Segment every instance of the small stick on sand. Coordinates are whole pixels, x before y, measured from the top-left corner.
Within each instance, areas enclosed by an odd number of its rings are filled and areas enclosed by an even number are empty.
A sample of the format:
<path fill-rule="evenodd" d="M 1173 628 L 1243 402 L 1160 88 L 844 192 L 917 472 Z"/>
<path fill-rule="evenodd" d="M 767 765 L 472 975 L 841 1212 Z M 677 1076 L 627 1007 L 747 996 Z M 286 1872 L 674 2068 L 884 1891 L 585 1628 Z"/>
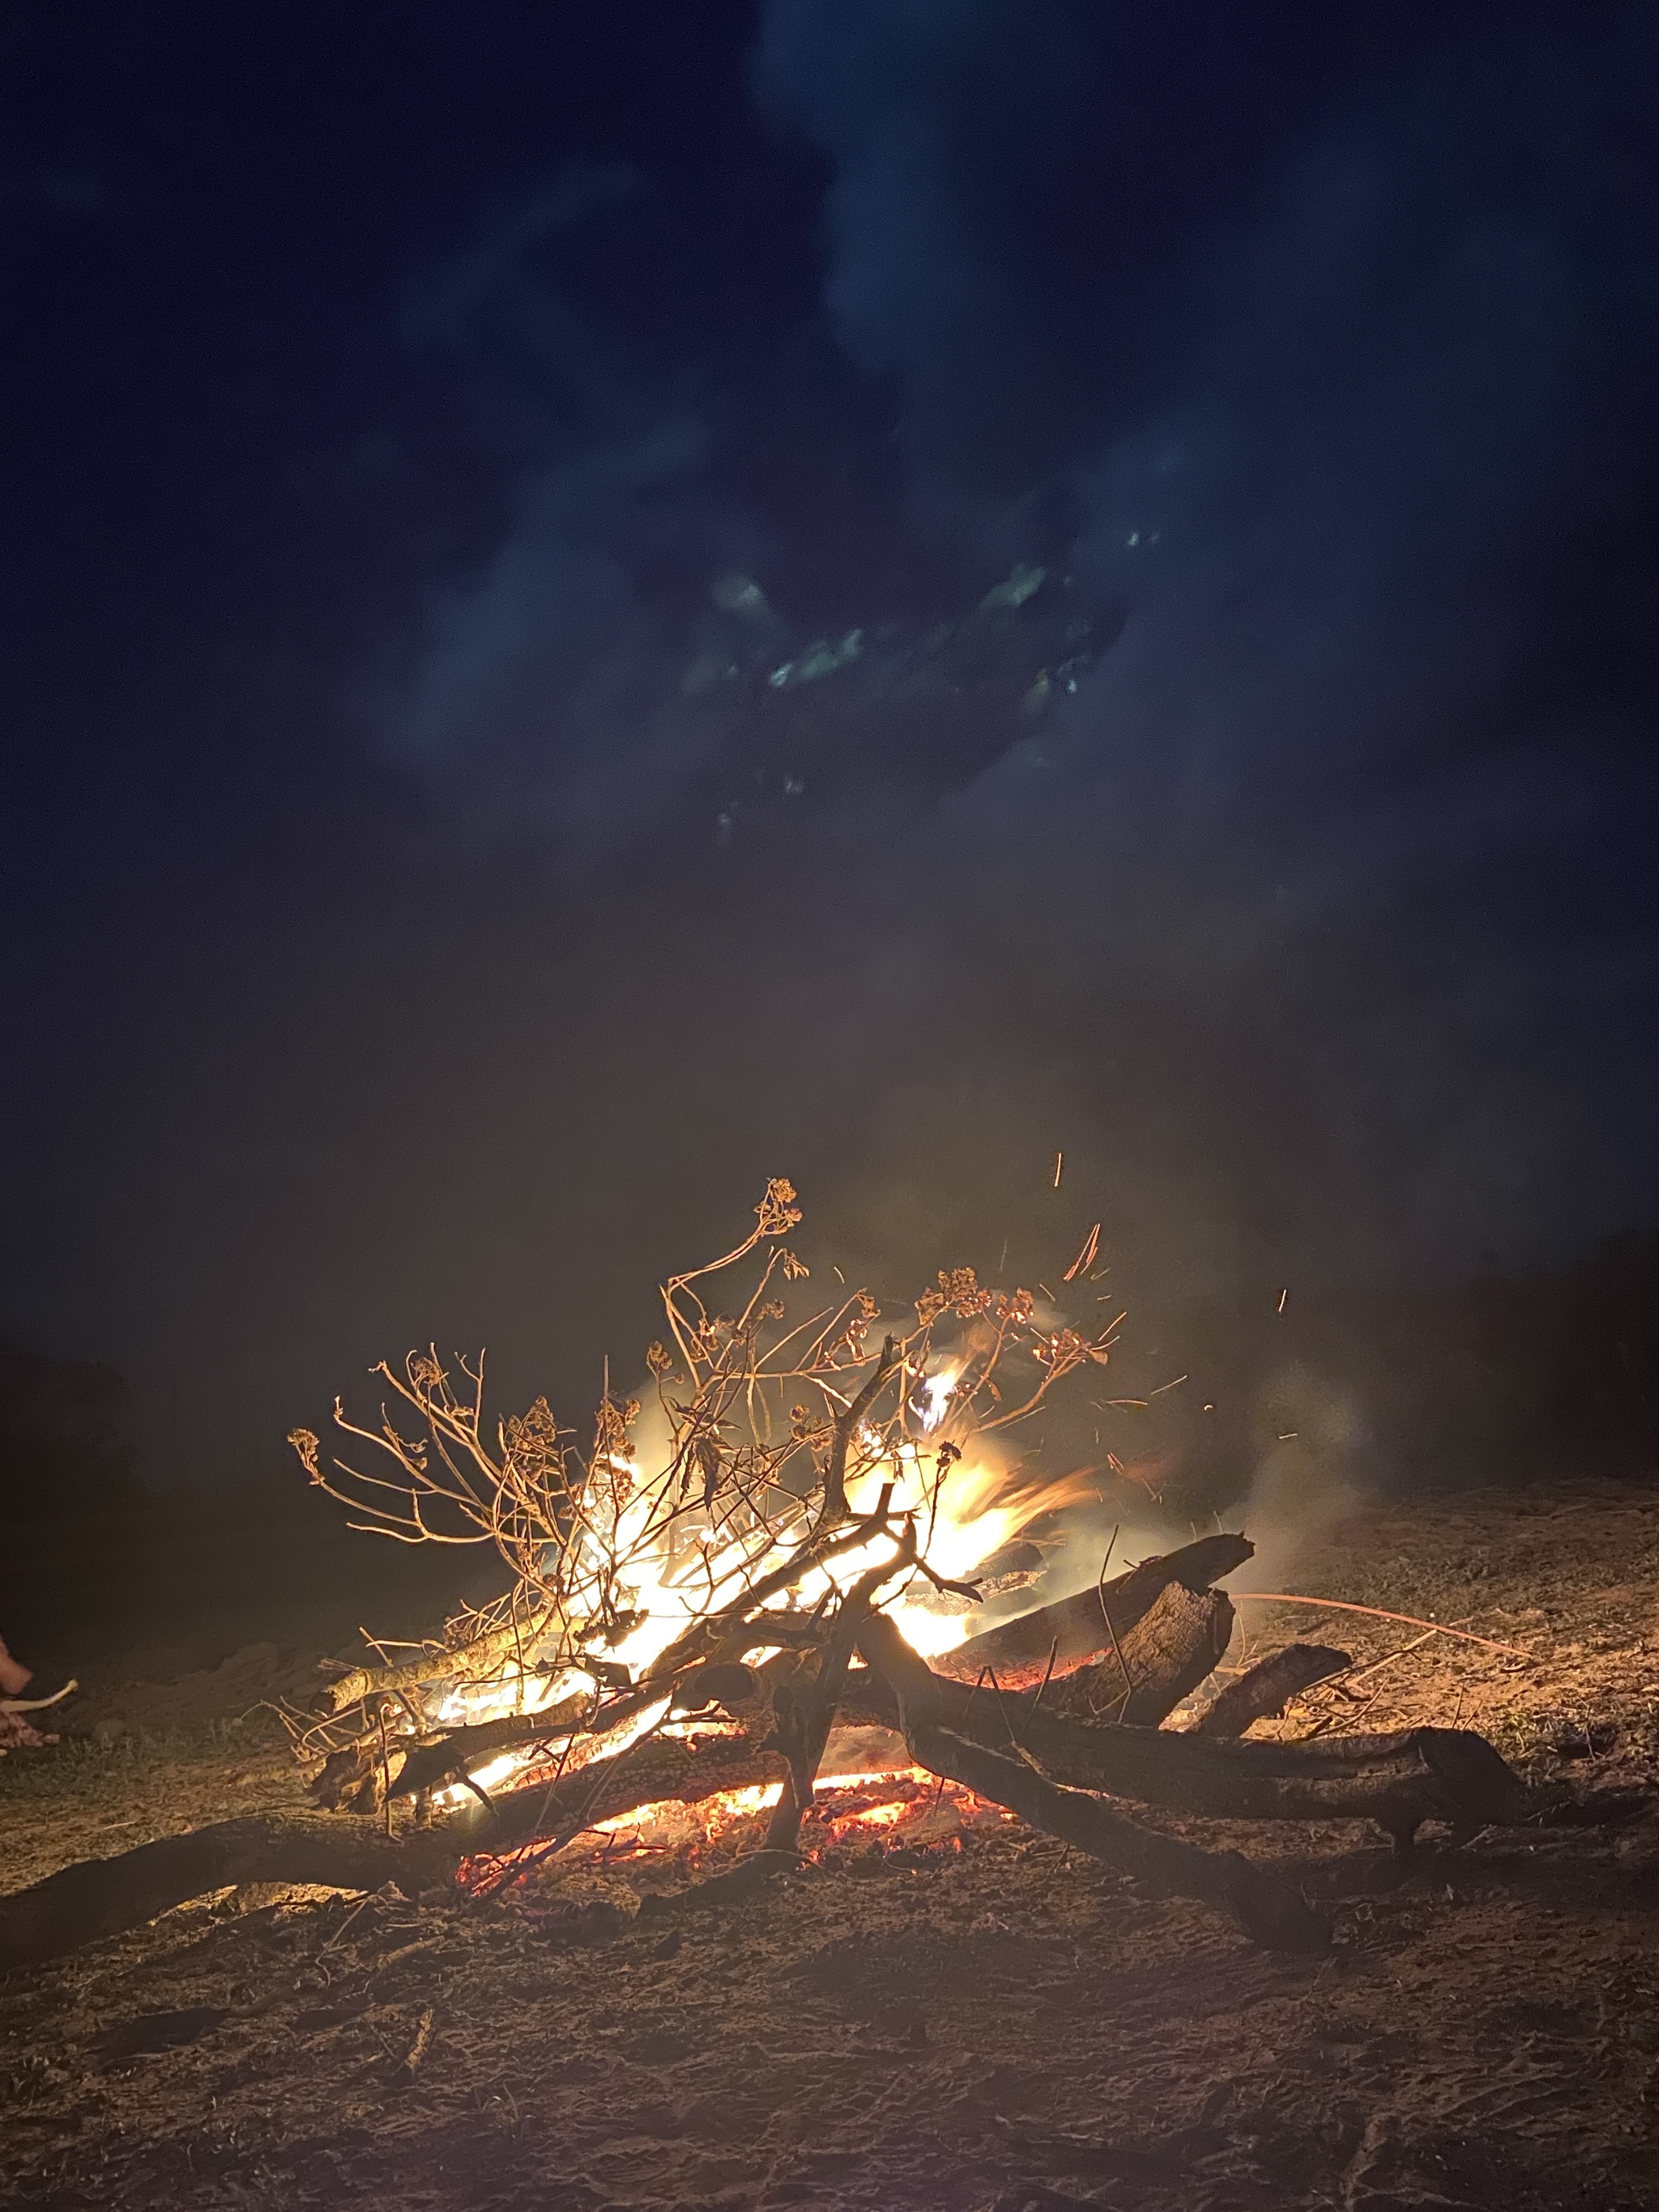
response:
<path fill-rule="evenodd" d="M 1382 1609 L 1344 1601 L 1294 1594 L 1242 1592 L 1228 1592 L 1233 1602 L 1258 1601 L 1295 1604 L 1340 1610 L 1401 1623 L 1528 1660 L 1535 1656 L 1524 1649 L 1455 1628 Z"/>

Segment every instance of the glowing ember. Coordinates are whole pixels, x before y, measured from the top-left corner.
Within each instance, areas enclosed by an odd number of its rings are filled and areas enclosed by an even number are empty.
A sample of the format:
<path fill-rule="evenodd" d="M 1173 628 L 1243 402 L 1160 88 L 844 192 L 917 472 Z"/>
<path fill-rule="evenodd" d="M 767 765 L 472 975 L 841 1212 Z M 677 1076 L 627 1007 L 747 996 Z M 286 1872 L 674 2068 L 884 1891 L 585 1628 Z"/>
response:
<path fill-rule="evenodd" d="M 943 1783 L 925 1770 L 913 1766 L 881 1774 L 858 1773 L 817 1777 L 814 1807 L 803 1836 L 805 1856 L 812 1857 L 826 1846 L 872 1831 L 902 1842 L 913 1831 L 921 1843 L 945 1843 L 965 1827 L 1007 1824 L 1013 1816 L 954 1784 Z M 739 1843 L 732 1832 L 762 1821 L 781 1801 L 781 1783 L 732 1788 L 691 1806 L 665 1800 L 595 1824 L 586 1833 L 587 1847 L 610 1863 L 616 1857 L 700 1852 L 703 1847 Z"/>

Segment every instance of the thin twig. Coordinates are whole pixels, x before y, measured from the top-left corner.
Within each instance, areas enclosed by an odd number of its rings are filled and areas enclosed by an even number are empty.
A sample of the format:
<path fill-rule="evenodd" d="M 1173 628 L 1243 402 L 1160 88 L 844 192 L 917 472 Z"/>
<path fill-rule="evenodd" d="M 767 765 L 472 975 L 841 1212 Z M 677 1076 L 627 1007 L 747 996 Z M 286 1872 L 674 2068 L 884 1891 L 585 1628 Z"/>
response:
<path fill-rule="evenodd" d="M 1443 1635 L 1528 1660 L 1536 1656 L 1522 1648 L 1412 1616 L 1349 1601 L 1292 1594 L 1244 1592 L 1228 1592 L 1234 1603 L 1249 1601 L 1303 1605 L 1325 1609 L 1339 1609 L 1424 1629 L 1430 1633 Z"/>
<path fill-rule="evenodd" d="M 1097 1595 L 1103 1616 L 1111 1643 L 1112 1650 L 1118 1662 L 1125 1684 L 1124 1696 L 1120 1702 L 1125 1711 L 1133 1693 L 1134 1684 L 1105 1599 L 1106 1570 L 1110 1559 L 1121 1524 L 1114 1528 L 1104 1555 L 1097 1583 Z"/>
<path fill-rule="evenodd" d="M 383 1701 L 379 1708 L 378 1719 L 381 1757 L 383 1801 L 386 1832 L 389 1839 L 392 1833 L 392 1821 L 390 1765 L 384 1705 Z"/>

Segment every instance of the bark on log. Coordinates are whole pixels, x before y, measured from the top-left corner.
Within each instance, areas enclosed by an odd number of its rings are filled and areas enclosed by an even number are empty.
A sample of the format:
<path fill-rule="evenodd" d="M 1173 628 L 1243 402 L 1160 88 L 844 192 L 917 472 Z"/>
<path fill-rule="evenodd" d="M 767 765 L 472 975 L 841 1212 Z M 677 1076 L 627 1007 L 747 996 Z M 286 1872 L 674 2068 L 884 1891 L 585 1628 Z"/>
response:
<path fill-rule="evenodd" d="M 935 1673 L 937 1709 L 942 1724 L 994 1749 L 1019 1747 L 1055 1782 L 1206 1817 L 1238 1820 L 1373 1820 L 1403 1845 L 1425 1820 L 1461 1826 L 1516 1825 L 1528 1819 L 1534 1802 L 1522 1782 L 1484 1738 L 1470 1731 L 1423 1728 L 1388 1735 L 1328 1738 L 1299 1744 L 1239 1741 L 1140 1727 L 1092 1727 L 1050 1715 L 1030 1698 L 951 1682 Z M 843 1719 L 893 1725 L 897 1722 L 897 1699 L 874 1673 L 852 1676 L 841 1699 Z M 860 1633 L 860 1648 L 873 1668 L 899 1632 L 878 1615 Z"/>
<path fill-rule="evenodd" d="M 1304 1953 L 1324 1951 L 1330 1942 L 1330 1927 L 1291 1885 L 1233 1851 L 1214 1853 L 1139 1825 L 1090 1793 L 1051 1783 L 1033 1765 L 987 1748 L 933 1723 L 914 1722 L 906 1736 L 917 1763 L 1003 1805 L 1036 1827 L 1127 1874 L 1181 1895 L 1200 1899 L 1231 1910 L 1252 1939 L 1268 1948 Z"/>
<path fill-rule="evenodd" d="M 508 1850 L 665 1797 L 693 1803 L 720 1790 L 783 1777 L 786 1763 L 778 1753 L 661 1738 L 571 1777 L 500 1796 L 490 1812 L 471 1806 L 437 1828 L 391 1839 L 368 1820 L 340 1816 L 263 1816 L 233 1820 L 105 1859 L 72 1865 L 31 1888 L 0 1898 L 0 1971 L 40 1962 L 140 1924 L 191 1899 L 233 1884 L 293 1881 L 368 1891 L 391 1881 L 412 1896 L 449 1878 L 461 1856 Z M 1465 1731 L 1425 1729 L 1294 1745 L 1242 1742 L 1132 1727 L 1089 1728 L 1031 1711 L 1030 1698 L 1001 1698 L 932 1675 L 939 1726 L 971 1749 L 1030 1753 L 1052 1782 L 1121 1795 L 1177 1810 L 1231 1819 L 1373 1819 L 1407 1838 L 1425 1818 L 1462 1826 L 1618 1820 L 1651 1799 L 1644 1793 L 1528 1791 L 1484 1739 Z M 842 1717 L 892 1726 L 899 1702 L 887 1679 L 865 1668 L 847 1688 Z M 877 1615 L 861 1638 L 877 1645 L 891 1626 Z M 994 1791 L 963 1771 L 967 1785 L 994 1797 Z"/>
<path fill-rule="evenodd" d="M 444 1824 L 442 1834 L 454 1842 L 456 1854 L 503 1853 L 532 1842 L 568 1840 L 584 1829 L 658 1802 L 697 1802 L 724 1790 L 787 1779 L 789 1764 L 781 1751 L 757 1749 L 741 1740 L 697 1741 L 665 1736 L 644 1739 L 620 1753 L 546 1783 L 528 1783 L 495 1796 L 489 1809 L 478 1805 L 463 1808 Z"/>
<path fill-rule="evenodd" d="M 720 1742 L 696 1746 L 680 1739 L 648 1739 L 613 1759 L 546 1784 L 502 1794 L 488 1811 L 475 1804 L 437 1827 L 389 1838 L 379 1825 L 349 1815 L 251 1816 L 222 1821 L 108 1857 L 73 1864 L 29 1888 L 0 1898 L 0 1972 L 47 1960 L 137 1926 L 190 1899 L 229 1886 L 256 1883 L 307 1883 L 350 1890 L 374 1890 L 391 1881 L 410 1896 L 449 1880 L 463 1856 L 502 1853 L 542 1840 L 568 1839 L 584 1826 L 658 1801 L 698 1802 L 719 1791 L 782 1778 L 788 1770 L 781 1754 Z"/>
<path fill-rule="evenodd" d="M 1222 1689 L 1197 1722 L 1197 1732 L 1217 1738 L 1240 1738 L 1255 1720 L 1279 1715 L 1289 1699 L 1313 1684 L 1352 1666 L 1352 1656 L 1337 1649 L 1294 1643 L 1261 1660 Z"/>
<path fill-rule="evenodd" d="M 1119 1636 L 1116 1649 L 1099 1661 L 1078 1669 L 1060 1681 L 1059 1693 L 1043 1703 L 1062 1717 L 1155 1728 L 1194 1689 L 1212 1672 L 1229 1646 L 1235 1622 L 1234 1608 L 1223 1593 L 1212 1589 L 1195 1595 L 1176 1580 L 1164 1586 L 1141 1620 Z"/>
<path fill-rule="evenodd" d="M 423 1686 L 440 1680 L 473 1680 L 488 1678 L 496 1668 L 530 1653 L 552 1623 L 551 1608 L 545 1608 L 526 1622 L 510 1623 L 461 1647 L 423 1653 L 419 1658 L 392 1667 L 353 1668 L 328 1685 L 324 1696 L 326 1712 L 337 1716 L 371 1694 Z"/>
<path fill-rule="evenodd" d="M 491 1721 L 458 1726 L 435 1739 L 408 1749 L 386 1794 L 394 1800 L 443 1785 L 464 1773 L 466 1769 L 504 1750 L 520 1748 L 542 1738 L 568 1737 L 578 1731 L 592 1709 L 589 1698 L 579 1698 L 563 1701 L 559 1706 L 536 1716 L 507 1716 Z"/>
<path fill-rule="evenodd" d="M 392 1840 L 370 1822 L 344 1817 L 285 1815 L 240 1817 L 138 1847 L 113 1857 L 75 1863 L 27 1889 L 0 1899 L 0 1969 L 39 1963 L 144 1923 L 179 1904 L 228 1886 L 249 1883 L 310 1883 L 371 1891 L 391 1881 L 410 1894 L 442 1879 L 455 1864 L 456 1850 L 437 1832 Z"/>
<path fill-rule="evenodd" d="M 1110 1654 L 1114 1633 L 1120 1643 L 1151 1610 L 1162 1592 L 1173 1583 L 1197 1595 L 1253 1556 L 1254 1548 L 1243 1535 L 1213 1534 L 1141 1564 L 1103 1584 L 1092 1584 L 1055 1602 L 986 1631 L 939 1659 L 937 1670 L 963 1681 L 974 1681 L 988 1669 L 1005 1689 L 1034 1687 L 1053 1662 L 1057 1677 Z"/>
<path fill-rule="evenodd" d="M 1139 1825 L 1084 1791 L 1057 1785 L 1026 1759 L 989 1748 L 943 1723 L 943 1683 L 884 1620 L 860 1642 L 867 1663 L 879 1666 L 895 1691 L 905 1738 L 917 1763 L 1018 1814 L 1021 1818 L 1129 1875 L 1230 1909 L 1253 1939 L 1267 1948 L 1305 1953 L 1328 1948 L 1329 1926 L 1289 1884 L 1233 1852 L 1212 1853 Z"/>

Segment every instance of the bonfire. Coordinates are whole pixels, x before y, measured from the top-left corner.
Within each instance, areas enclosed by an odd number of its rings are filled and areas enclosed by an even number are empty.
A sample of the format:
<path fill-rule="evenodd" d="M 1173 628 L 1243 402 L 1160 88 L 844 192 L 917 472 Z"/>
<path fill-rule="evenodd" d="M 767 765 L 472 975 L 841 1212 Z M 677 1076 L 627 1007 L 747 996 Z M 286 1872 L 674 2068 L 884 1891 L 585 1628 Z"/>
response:
<path fill-rule="evenodd" d="M 1037 1413 L 1062 1378 L 1107 1360 L 1121 1317 L 1086 1338 L 1026 1291 L 984 1288 L 970 1267 L 942 1273 L 893 1334 L 867 1291 L 819 1305 L 799 1293 L 811 1272 L 785 1238 L 801 1219 L 792 1185 L 769 1184 L 751 1233 L 733 1252 L 662 1286 L 666 1335 L 647 1350 L 648 1401 L 604 1393 L 585 1449 L 541 1401 L 485 1436 L 483 1360 L 452 1376 L 430 1351 L 377 1370 L 392 1395 L 371 1429 L 336 1404 L 336 1427 L 379 1462 L 322 1464 L 317 1436 L 297 1430 L 291 1439 L 313 1481 L 352 1509 L 352 1526 L 405 1542 L 487 1546 L 506 1564 L 510 1586 L 496 1604 L 453 1617 L 441 1642 L 404 1662 L 356 1669 L 333 1686 L 325 1717 L 295 1731 L 298 1755 L 319 1762 L 318 1802 L 337 1811 L 413 1800 L 417 1815 L 534 1778 L 606 1794 L 626 1771 L 629 1790 L 690 1745 L 732 1754 L 780 1805 L 771 1842 L 786 1849 L 826 1778 L 799 1743 L 787 1780 L 775 1782 L 780 1713 L 833 1712 L 862 1623 L 880 1611 L 918 1654 L 938 1658 L 967 1642 L 981 1601 L 1030 1583 L 1038 1553 L 1017 1540 L 1036 1516 L 1052 1516 L 1091 1493 L 1081 1475 L 1032 1484 L 1012 1468 L 1002 1437 Z M 734 1281 L 742 1291 L 735 1315 L 711 1311 L 711 1298 Z"/>
<path fill-rule="evenodd" d="M 665 1334 L 645 1354 L 650 1387 L 638 1400 L 605 1387 L 591 1430 L 579 1441 L 543 1401 L 491 1426 L 482 1360 L 450 1369 L 431 1351 L 379 1370 L 387 1394 L 372 1425 L 337 1403 L 337 1452 L 303 1429 L 291 1438 L 311 1480 L 349 1505 L 354 1526 L 405 1544 L 485 1547 L 506 1571 L 499 1600 L 457 1610 L 440 1639 L 395 1651 L 381 1640 L 289 1724 L 318 1813 L 234 1820 L 66 1872 L 0 1902 L 0 1966 L 48 1957 L 211 1889 L 254 1881 L 499 1893 L 599 1837 L 610 1856 L 738 1835 L 754 1845 L 708 1875 L 707 1850 L 666 1854 L 694 1880 L 646 1900 L 657 1911 L 732 1900 L 777 1880 L 858 1823 L 920 1843 L 963 1820 L 1013 1816 L 1127 1874 L 1212 1903 L 1271 1948 L 1319 1950 L 1328 1923 L 1282 1875 L 1160 1828 L 1158 1810 L 1243 1821 L 1370 1819 L 1406 1852 L 1424 1823 L 1445 1823 L 1455 1838 L 1551 1812 L 1482 1736 L 1454 1727 L 1285 1741 L 1244 1740 L 1250 1724 L 1349 1662 L 1342 1651 L 1292 1644 L 1201 1696 L 1232 1640 L 1233 1605 L 1218 1584 L 1252 1554 L 1247 1536 L 1222 1530 L 1117 1570 L 1067 1547 L 1036 1582 L 1043 1555 L 1024 1533 L 1087 1495 L 1085 1479 L 1031 1480 L 1009 1441 L 1068 1383 L 1109 1364 L 1118 1325 L 1073 1327 L 1062 1299 L 1092 1300 L 1093 1237 L 1051 1292 L 991 1288 L 958 1267 L 896 1316 L 861 1288 L 823 1300 L 791 1238 L 801 1218 L 790 1183 L 775 1180 L 734 1250 L 663 1285 Z"/>

